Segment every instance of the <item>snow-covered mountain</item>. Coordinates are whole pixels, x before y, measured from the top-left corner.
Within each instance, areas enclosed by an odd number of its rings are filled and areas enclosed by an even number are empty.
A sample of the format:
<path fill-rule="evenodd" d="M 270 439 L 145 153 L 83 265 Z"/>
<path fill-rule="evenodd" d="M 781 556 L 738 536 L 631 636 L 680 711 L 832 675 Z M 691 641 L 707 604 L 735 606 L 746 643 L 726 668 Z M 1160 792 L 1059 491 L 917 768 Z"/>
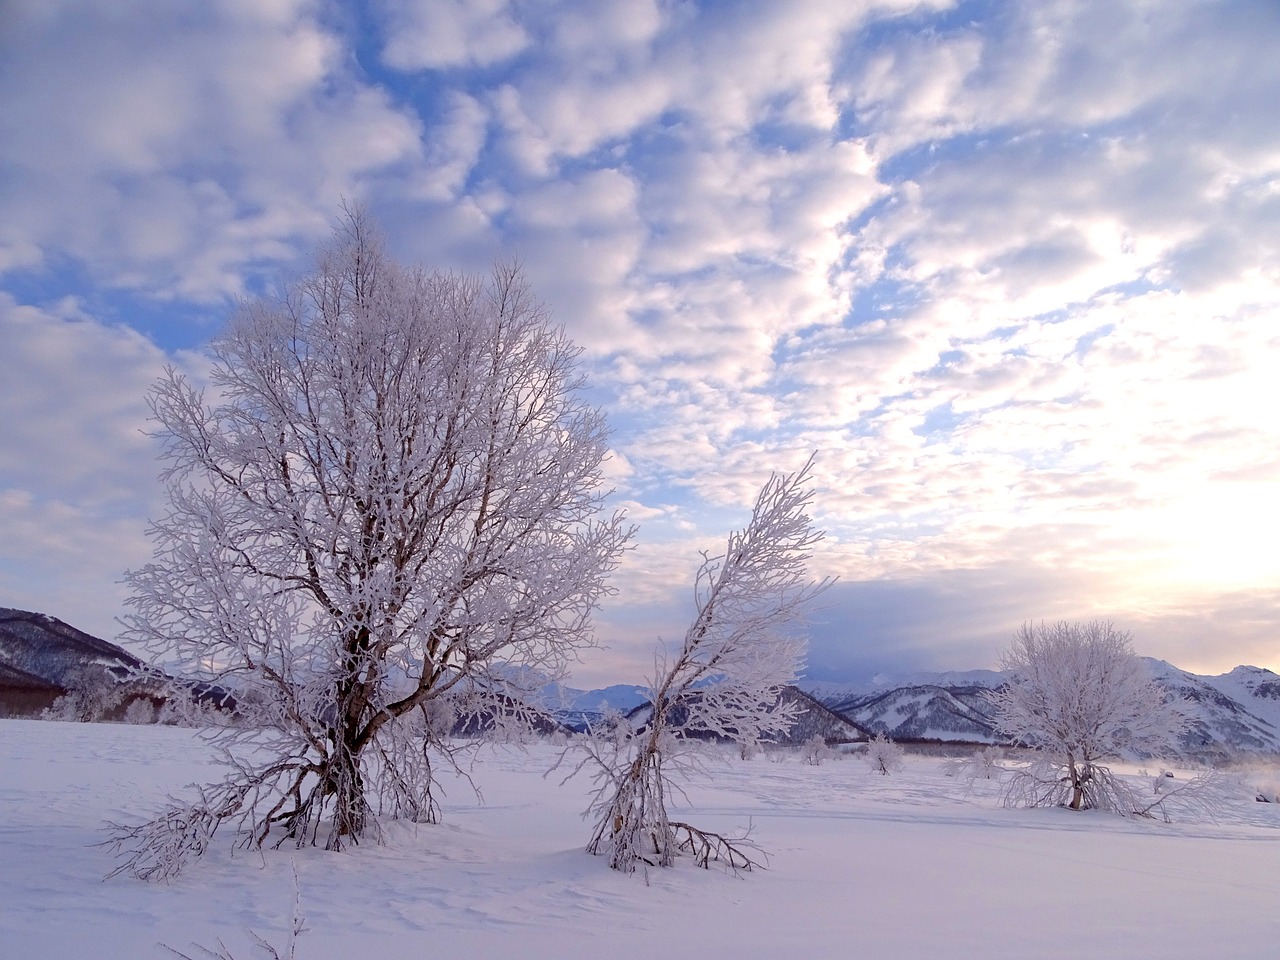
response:
<path fill-rule="evenodd" d="M 1253 715 L 1264 720 L 1280 732 L 1280 676 L 1267 669 L 1255 666 L 1241 665 L 1226 674 L 1200 677 L 1208 685 L 1242 705 Z"/>
<path fill-rule="evenodd" d="M 1249 752 L 1280 752 L 1280 718 L 1276 709 L 1280 704 L 1269 692 L 1280 690 L 1280 677 L 1262 668 L 1243 666 L 1218 677 L 1204 677 L 1186 672 L 1164 661 L 1145 658 L 1158 681 L 1170 694 L 1189 701 L 1193 724 L 1183 738 L 1184 745 L 1190 752 L 1223 753 L 1242 750 Z"/>
<path fill-rule="evenodd" d="M 141 662 L 123 649 L 46 615 L 0 607 L 0 716 L 37 714 L 48 707 L 72 685 L 92 676 L 122 678 Z"/>
<path fill-rule="evenodd" d="M 770 737 L 771 742 L 787 745 L 799 745 L 814 736 L 820 736 L 829 743 L 864 741 L 872 734 L 842 714 L 832 710 L 814 697 L 794 686 L 782 688 L 777 704 L 799 704 L 799 716 L 789 729 Z M 705 731 L 687 725 L 687 711 L 674 707 L 671 715 L 673 725 L 683 727 L 683 735 L 695 739 L 716 739 Z M 646 695 L 646 700 L 627 713 L 628 719 L 637 726 L 647 725 L 652 709 Z"/>
<path fill-rule="evenodd" d="M 79 630 L 55 618 L 42 614 L 0 607 L 0 663 L 55 685 L 66 686 L 69 680 L 87 668 L 110 670 L 120 675 L 130 669 L 141 665 L 141 661 L 120 647 Z"/>
<path fill-rule="evenodd" d="M 845 714 L 832 710 L 808 693 L 796 687 L 787 687 L 784 691 L 784 699 L 800 702 L 802 709 L 795 723 L 781 742 L 800 744 L 815 736 L 819 736 L 829 743 L 862 741 L 869 738 L 875 732 L 855 722 Z"/>
<path fill-rule="evenodd" d="M 646 686 L 621 684 L 593 690 L 584 690 L 555 684 L 543 688 L 542 694 L 544 705 L 568 726 L 581 728 L 585 723 L 597 721 L 607 709 L 625 714 L 648 701 L 649 690 Z"/>
<path fill-rule="evenodd" d="M 835 711 L 874 733 L 883 733 L 898 741 L 923 740 L 958 742 L 993 743 L 997 740 L 992 728 L 992 709 L 985 692 L 1004 683 L 1004 673 L 985 669 L 961 671 L 915 673 L 898 676 L 879 675 L 861 682 L 802 682 L 802 687 Z"/>
<path fill-rule="evenodd" d="M 876 677 L 864 682 L 807 682 L 788 696 L 803 697 L 810 709 L 788 739 L 802 741 L 817 733 L 831 740 L 851 740 L 882 731 L 896 740 L 996 743 L 988 691 L 1005 682 L 1004 674 L 989 669 Z M 0 713 L 37 713 L 86 670 L 108 672 L 120 678 L 141 662 L 121 648 L 43 614 L 0 608 Z M 1219 676 L 1197 676 L 1160 660 L 1146 659 L 1156 678 L 1171 694 L 1188 700 L 1194 721 L 1183 742 L 1188 754 L 1223 755 L 1238 752 L 1280 753 L 1280 676 L 1264 668 L 1243 665 Z M 574 727 L 599 717 L 606 706 L 629 714 L 647 702 L 648 688 L 638 685 L 617 685 L 589 691 L 551 684 L 544 691 L 545 705 L 559 721 Z M 212 689 L 192 685 L 198 696 L 209 696 Z"/>
<path fill-rule="evenodd" d="M 897 675 L 879 674 L 861 681 L 801 681 L 800 685 L 807 691 L 828 704 L 842 700 L 851 700 L 859 697 L 885 693 L 908 687 L 931 686 L 946 688 L 965 687 L 996 688 L 1004 682 L 1005 676 L 1002 672 L 988 669 L 974 669 L 962 671 L 930 672 L 916 672 Z"/>
<path fill-rule="evenodd" d="M 1004 683 L 1004 673 L 986 670 L 916 675 L 903 679 L 878 678 L 865 683 L 805 685 L 828 706 L 862 726 L 900 740 L 926 739 L 948 741 L 996 742 L 991 705 L 985 692 Z M 1242 666 L 1220 676 L 1197 676 L 1160 660 L 1144 657 L 1158 682 L 1172 695 L 1187 700 L 1194 722 L 1183 738 L 1183 746 L 1189 754 L 1220 755 L 1241 751 L 1280 753 L 1280 677 L 1265 668 Z"/>
<path fill-rule="evenodd" d="M 988 687 L 975 685 L 944 686 L 935 684 L 913 684 L 874 693 L 841 697 L 827 703 L 833 710 L 874 733 L 884 733 L 896 740 L 937 740 L 947 742 L 994 743 L 997 739 L 992 728 L 992 706 L 987 696 Z"/>
<path fill-rule="evenodd" d="M 96 681 L 123 681 L 144 665 L 141 660 L 119 646 L 87 633 L 45 614 L 0 607 L 0 716 L 37 715 L 73 687 L 83 687 Z M 121 696 L 111 715 L 119 716 L 130 701 L 143 697 L 157 706 L 163 703 L 168 693 L 168 681 L 159 678 L 139 679 L 134 677 L 119 689 Z M 229 709 L 234 707 L 234 697 L 226 690 L 206 683 L 177 680 L 199 701 Z"/>

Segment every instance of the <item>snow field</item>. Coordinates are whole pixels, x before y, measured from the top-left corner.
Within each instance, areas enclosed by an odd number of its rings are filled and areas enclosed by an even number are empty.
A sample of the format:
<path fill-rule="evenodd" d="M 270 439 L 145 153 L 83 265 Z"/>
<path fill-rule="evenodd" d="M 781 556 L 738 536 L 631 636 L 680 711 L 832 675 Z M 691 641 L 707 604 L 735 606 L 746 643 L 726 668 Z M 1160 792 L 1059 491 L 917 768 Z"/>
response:
<path fill-rule="evenodd" d="M 248 929 L 283 947 L 292 909 L 294 864 L 308 930 L 298 942 L 298 959 L 433 957 L 498 958 L 849 958 L 1273 958 L 1280 954 L 1280 805 L 1255 803 L 1252 782 L 1277 776 L 1261 768 L 1224 780 L 1224 805 L 1215 821 L 1165 823 L 1059 810 L 1003 810 L 997 780 L 968 780 L 952 761 L 909 755 L 900 774 L 882 778 L 856 756 L 809 766 L 794 753 L 711 761 L 707 781 L 690 784 L 674 815 L 725 833 L 748 827 L 769 858 L 769 869 L 740 875 L 690 865 L 627 876 L 582 851 L 591 826 L 581 818 L 588 780 L 542 776 L 558 752 L 548 745 L 484 748 L 472 772 L 485 800 L 450 776 L 440 825 L 387 824 L 385 845 L 364 844 L 336 854 L 313 848 L 243 852 L 220 835 L 210 854 L 169 885 L 103 878 L 115 862 L 101 842 L 106 820 L 140 821 L 186 785 L 219 777 L 209 746 L 193 731 L 179 728 L 0 720 L 0 954 L 5 960 L 163 958 L 162 942 L 186 951 L 221 940 L 241 960 L 257 956 Z"/>

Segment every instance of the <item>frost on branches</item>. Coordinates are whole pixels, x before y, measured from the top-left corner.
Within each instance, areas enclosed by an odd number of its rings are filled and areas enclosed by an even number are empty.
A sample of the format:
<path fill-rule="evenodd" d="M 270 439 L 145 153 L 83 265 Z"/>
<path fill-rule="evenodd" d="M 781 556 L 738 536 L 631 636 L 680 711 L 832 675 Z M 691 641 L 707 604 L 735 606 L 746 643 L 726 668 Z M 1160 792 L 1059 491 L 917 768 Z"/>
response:
<path fill-rule="evenodd" d="M 898 771 L 902 767 L 904 760 L 904 751 L 902 747 L 890 739 L 884 732 L 880 732 L 868 742 L 866 756 L 869 764 L 874 772 L 887 776 Z"/>
<path fill-rule="evenodd" d="M 608 449 L 604 419 L 578 395 L 577 350 L 548 320 L 514 267 L 498 267 L 487 279 L 406 268 L 387 258 L 374 225 L 359 211 L 349 211 L 311 273 L 280 297 L 245 303 L 214 343 L 207 395 L 170 370 L 149 397 L 162 441 L 169 508 L 151 527 L 155 561 L 126 575 L 132 591 L 126 635 L 148 647 L 168 672 L 233 690 L 245 724 L 220 735 L 230 769 L 225 780 L 145 825 L 117 829 L 124 870 L 145 877 L 166 877 L 203 848 L 219 825 L 232 821 L 244 842 L 320 843 L 335 850 L 376 830 L 375 814 L 433 820 L 432 761 L 451 750 L 447 736 L 459 715 L 497 723 L 522 710 L 518 678 L 555 676 L 568 655 L 591 640 L 589 620 L 631 531 L 620 516 L 602 517 L 601 467 Z"/>
<path fill-rule="evenodd" d="M 1168 699 L 1140 658 L 1133 653 L 1129 634 L 1102 620 L 1084 623 L 1024 624 L 1001 664 L 1011 676 L 1009 683 L 992 694 L 997 709 L 996 730 L 1015 742 L 1039 750 L 1044 758 L 1013 778 L 1005 799 L 1012 805 L 1038 806 L 1061 805 L 1076 810 L 1096 808 L 1129 816 L 1150 807 L 1103 763 L 1126 756 L 1154 756 L 1174 748 L 1189 719 L 1181 702 Z"/>
<path fill-rule="evenodd" d="M 667 807 L 678 775 L 691 773 L 698 765 L 689 741 L 712 738 L 751 745 L 790 728 L 800 705 L 779 699 L 783 688 L 795 680 L 806 646 L 799 629 L 815 598 L 828 584 L 809 581 L 805 570 L 812 548 L 823 536 L 811 530 L 807 510 L 813 494 L 807 489 L 812 460 L 797 473 L 773 476 L 760 492 L 747 528 L 730 536 L 723 556 L 704 556 L 695 579 L 695 616 L 674 659 L 658 658 L 646 716 L 634 724 L 621 717 L 597 726 L 576 744 L 588 754 L 578 767 L 593 766 L 596 786 L 590 813 L 596 824 L 587 850 L 608 856 L 611 868 L 629 872 L 644 864 L 670 867 L 681 852 L 690 853 L 701 867 L 718 858 L 736 869 L 754 865 L 749 844 L 669 819 Z"/>

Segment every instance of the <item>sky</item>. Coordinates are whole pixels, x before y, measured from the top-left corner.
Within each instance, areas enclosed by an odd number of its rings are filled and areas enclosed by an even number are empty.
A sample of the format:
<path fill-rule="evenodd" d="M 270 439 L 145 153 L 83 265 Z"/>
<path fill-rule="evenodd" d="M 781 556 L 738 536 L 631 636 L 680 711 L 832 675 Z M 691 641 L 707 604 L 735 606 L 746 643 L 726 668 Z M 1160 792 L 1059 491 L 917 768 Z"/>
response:
<path fill-rule="evenodd" d="M 821 679 L 994 666 L 1021 622 L 1103 617 L 1132 632 L 1136 651 L 1206 674 L 1248 663 L 1280 669 L 1280 61 L 1280 7 L 1273 0 L 989 3 L 903 0 L 371 0 L 208 0 L 197 5 L 110 0 L 4 0 L 0 5 L 0 605 L 46 612 L 111 640 L 124 609 L 123 572 L 148 561 L 147 519 L 164 508 L 144 394 L 167 363 L 192 372 L 235 304 L 301 274 L 347 200 L 369 205 L 398 259 L 471 272 L 517 257 L 537 294 L 582 349 L 590 395 L 612 424 L 611 484 L 640 531 L 597 622 L 601 645 L 573 669 L 579 685 L 644 681 L 657 643 L 682 636 L 699 555 L 746 522 L 755 493 L 773 470 L 795 470 L 816 450 L 814 521 L 827 535 L 812 561 L 813 575 L 839 577 L 813 624 L 808 675 Z"/>

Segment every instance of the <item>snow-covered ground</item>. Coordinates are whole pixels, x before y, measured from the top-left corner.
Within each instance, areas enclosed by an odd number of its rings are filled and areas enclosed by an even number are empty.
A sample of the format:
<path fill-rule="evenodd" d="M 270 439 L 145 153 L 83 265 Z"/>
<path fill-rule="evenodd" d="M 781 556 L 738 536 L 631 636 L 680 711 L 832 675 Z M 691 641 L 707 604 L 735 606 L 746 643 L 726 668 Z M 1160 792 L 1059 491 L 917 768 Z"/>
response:
<path fill-rule="evenodd" d="M 957 776 L 949 761 L 911 756 L 900 774 L 882 778 L 856 757 L 807 766 L 794 754 L 714 763 L 711 782 L 692 785 L 681 817 L 728 833 L 747 824 L 770 858 L 768 869 L 741 875 L 691 866 L 625 877 L 584 852 L 587 781 L 542 777 L 557 752 L 552 747 L 486 748 L 474 770 L 483 804 L 461 783 L 450 781 L 441 825 L 389 824 L 386 845 L 367 844 L 336 854 L 310 848 L 244 852 L 224 842 L 168 886 L 105 876 L 114 862 L 101 842 L 106 820 L 139 820 L 187 783 L 215 778 L 208 745 L 185 729 L 0 720 L 0 953 L 6 960 L 163 958 L 162 942 L 192 953 L 192 942 L 213 946 L 220 937 L 238 958 L 258 957 L 247 930 L 283 946 L 292 904 L 294 864 L 307 931 L 298 942 L 298 959 L 424 957 L 499 958 L 848 958 L 1273 958 L 1280 955 L 1280 805 L 1253 802 L 1255 787 L 1276 784 L 1273 771 L 1228 776 L 1225 803 L 1216 820 L 1168 824 L 1059 810 L 1013 811 L 1000 807 L 998 782 Z"/>

